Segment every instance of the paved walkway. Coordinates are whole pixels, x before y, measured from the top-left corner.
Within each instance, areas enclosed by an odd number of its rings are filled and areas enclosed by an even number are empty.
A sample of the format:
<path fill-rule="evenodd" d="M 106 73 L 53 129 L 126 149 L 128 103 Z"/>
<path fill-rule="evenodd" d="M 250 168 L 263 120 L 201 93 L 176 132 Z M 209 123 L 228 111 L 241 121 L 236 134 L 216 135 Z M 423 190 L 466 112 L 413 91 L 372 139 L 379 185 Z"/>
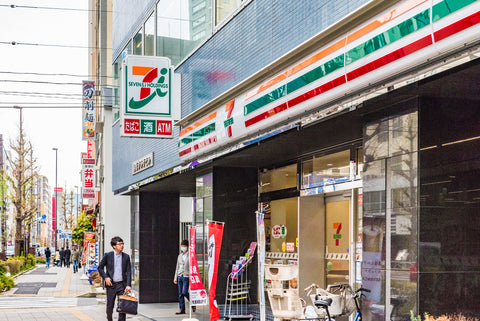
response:
<path fill-rule="evenodd" d="M 82 279 L 82 273 L 73 273 L 72 267 L 51 267 L 47 269 L 45 265 L 39 265 L 34 269 L 15 278 L 16 286 L 0 296 L 0 320 L 17 321 L 38 320 L 43 321 L 50 320 L 57 321 L 64 320 L 101 321 L 106 320 L 105 309 L 105 296 L 102 288 L 95 288 L 90 285 L 87 279 Z M 136 321 L 159 320 L 169 321 L 187 319 L 188 315 L 178 316 L 174 314 L 178 309 L 178 303 L 152 303 L 152 304 L 139 304 L 139 314 L 135 316 L 127 315 L 127 321 Z M 208 315 L 208 312 L 204 306 L 191 316 L 202 321 L 202 315 Z M 97 292 L 97 297 L 92 297 L 88 294 Z M 118 318 L 118 313 L 114 312 L 114 320 Z"/>

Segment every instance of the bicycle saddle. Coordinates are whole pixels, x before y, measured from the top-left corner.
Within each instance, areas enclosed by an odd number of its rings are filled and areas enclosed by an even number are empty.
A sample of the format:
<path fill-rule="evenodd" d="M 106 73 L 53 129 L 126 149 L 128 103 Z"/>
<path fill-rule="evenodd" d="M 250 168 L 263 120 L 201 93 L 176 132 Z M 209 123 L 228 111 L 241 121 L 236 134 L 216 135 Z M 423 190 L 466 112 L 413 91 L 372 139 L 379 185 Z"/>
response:
<path fill-rule="evenodd" d="M 315 304 L 316 307 L 319 307 L 326 308 L 331 305 L 332 301 L 331 297 L 326 299 L 316 299 L 314 304 Z"/>

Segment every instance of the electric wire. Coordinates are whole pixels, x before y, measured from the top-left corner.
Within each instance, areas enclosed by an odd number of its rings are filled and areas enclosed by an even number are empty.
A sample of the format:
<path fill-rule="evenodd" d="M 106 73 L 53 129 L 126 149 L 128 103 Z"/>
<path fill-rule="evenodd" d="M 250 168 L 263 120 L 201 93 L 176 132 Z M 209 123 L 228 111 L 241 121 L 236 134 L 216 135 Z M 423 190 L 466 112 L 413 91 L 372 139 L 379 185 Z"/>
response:
<path fill-rule="evenodd" d="M 69 77 L 90 78 L 110 78 L 114 79 L 116 77 L 110 76 L 104 76 L 84 75 L 75 74 L 55 73 L 44 73 L 26 72 L 22 72 L 4 71 L 0 71 L 0 74 L 4 74 L 25 75 L 46 76 L 56 76 Z"/>
<path fill-rule="evenodd" d="M 12 4 L 10 5 L 0 5 L 0 7 L 15 9 L 17 8 L 22 9 L 30 9 L 51 10 L 59 10 L 68 11 L 87 12 L 102 12 L 111 13 L 114 11 L 106 10 L 88 9 L 76 8 L 56 7 L 44 7 L 36 6 L 16 5 Z"/>
<path fill-rule="evenodd" d="M 48 44 L 34 43 L 26 42 L 6 41 L 0 41 L 0 44 L 5 45 L 11 45 L 15 46 L 19 45 L 30 46 L 37 46 L 56 47 L 65 48 L 86 49 L 112 50 L 112 48 L 102 48 L 94 46 L 86 46 L 72 45 L 52 44 Z"/>

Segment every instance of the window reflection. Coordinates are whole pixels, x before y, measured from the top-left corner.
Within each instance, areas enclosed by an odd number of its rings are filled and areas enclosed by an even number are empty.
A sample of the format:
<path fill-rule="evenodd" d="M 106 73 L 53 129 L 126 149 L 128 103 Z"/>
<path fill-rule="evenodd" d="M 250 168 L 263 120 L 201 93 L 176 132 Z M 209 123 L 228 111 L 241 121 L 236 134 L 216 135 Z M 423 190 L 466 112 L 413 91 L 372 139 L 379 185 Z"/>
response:
<path fill-rule="evenodd" d="M 155 30 L 155 18 L 153 14 L 152 14 L 145 23 L 144 29 L 145 31 L 145 56 L 153 56 L 154 54 L 154 50 Z"/>
<path fill-rule="evenodd" d="M 240 0 L 216 0 L 216 19 L 215 23 L 216 25 L 223 21 L 226 18 L 232 13 L 234 12 L 236 8 L 240 5 L 242 1 Z"/>
<path fill-rule="evenodd" d="M 294 164 L 280 168 L 266 171 L 260 174 L 260 189 L 261 193 L 275 191 L 289 188 L 293 188 L 297 186 L 297 164 Z"/>
<path fill-rule="evenodd" d="M 344 182 L 350 180 L 350 150 L 344 151 L 320 157 L 315 157 L 312 159 L 302 163 L 302 188 L 309 188 Z"/>
<path fill-rule="evenodd" d="M 211 33 L 211 1 L 207 0 L 161 0 L 157 5 L 157 26 L 156 33 L 157 41 L 157 55 L 170 58 L 173 65 L 177 65 L 182 60 L 199 44 Z"/>
<path fill-rule="evenodd" d="M 142 55 L 143 45 L 143 38 L 142 40 L 143 34 L 143 28 L 141 28 L 134 37 L 133 40 L 133 54 L 136 55 Z"/>

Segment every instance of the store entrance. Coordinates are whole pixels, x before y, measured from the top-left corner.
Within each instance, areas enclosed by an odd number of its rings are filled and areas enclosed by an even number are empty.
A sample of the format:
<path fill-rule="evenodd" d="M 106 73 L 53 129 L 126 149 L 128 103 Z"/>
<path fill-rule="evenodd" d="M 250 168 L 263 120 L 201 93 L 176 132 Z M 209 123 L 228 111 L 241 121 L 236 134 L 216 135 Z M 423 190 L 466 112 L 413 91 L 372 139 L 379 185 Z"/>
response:
<path fill-rule="evenodd" d="M 303 289 L 314 283 L 325 289 L 329 284 L 342 283 L 349 283 L 351 266 L 349 253 L 351 208 L 350 204 L 351 198 L 348 194 L 342 193 L 334 195 L 330 193 L 310 196 L 300 197 L 299 206 L 299 288 Z M 307 300 L 305 293 L 299 293 L 301 297 Z"/>

